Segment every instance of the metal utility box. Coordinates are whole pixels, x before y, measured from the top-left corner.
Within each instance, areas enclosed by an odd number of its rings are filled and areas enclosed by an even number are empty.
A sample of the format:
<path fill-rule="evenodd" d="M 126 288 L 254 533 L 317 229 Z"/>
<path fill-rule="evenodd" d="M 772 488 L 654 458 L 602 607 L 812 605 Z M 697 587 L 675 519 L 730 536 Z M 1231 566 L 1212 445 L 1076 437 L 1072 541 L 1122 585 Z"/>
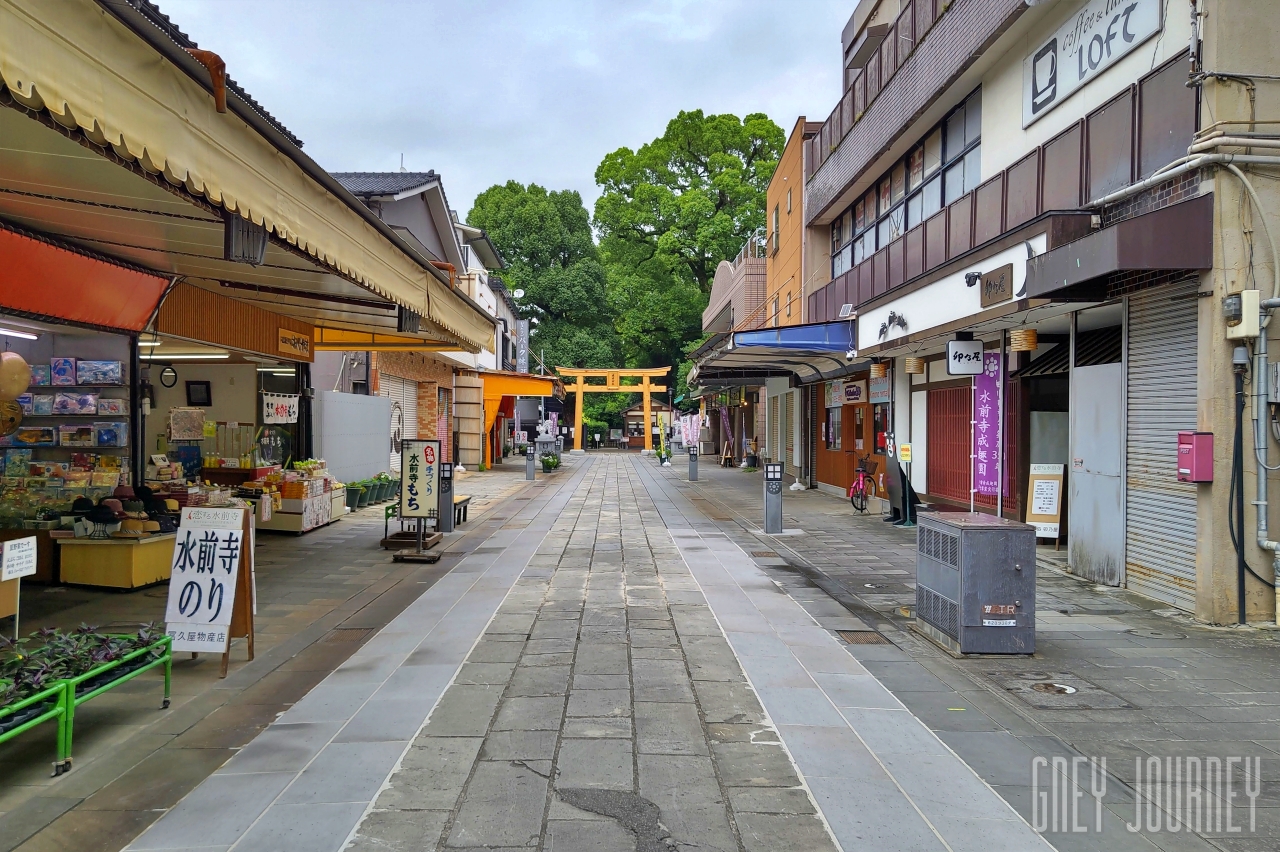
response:
<path fill-rule="evenodd" d="M 921 513 L 918 518 L 916 614 L 918 628 L 941 644 L 959 653 L 1009 654 L 1034 654 L 1036 574 L 1035 527 L 980 513 Z"/>
<path fill-rule="evenodd" d="M 1178 435 L 1178 451 L 1177 480 L 1183 482 L 1213 482 L 1213 432 L 1180 431 Z"/>

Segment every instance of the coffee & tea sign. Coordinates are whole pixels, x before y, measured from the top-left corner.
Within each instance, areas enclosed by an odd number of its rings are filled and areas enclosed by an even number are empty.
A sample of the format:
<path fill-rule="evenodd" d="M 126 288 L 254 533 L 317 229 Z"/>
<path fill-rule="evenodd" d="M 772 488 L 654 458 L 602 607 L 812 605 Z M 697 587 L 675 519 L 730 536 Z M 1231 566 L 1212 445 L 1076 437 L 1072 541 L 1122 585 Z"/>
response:
<path fill-rule="evenodd" d="M 1024 127 L 1030 126 L 1118 61 L 1161 30 L 1163 0 L 1091 0 L 1078 9 L 1047 39 L 1024 58 Z"/>

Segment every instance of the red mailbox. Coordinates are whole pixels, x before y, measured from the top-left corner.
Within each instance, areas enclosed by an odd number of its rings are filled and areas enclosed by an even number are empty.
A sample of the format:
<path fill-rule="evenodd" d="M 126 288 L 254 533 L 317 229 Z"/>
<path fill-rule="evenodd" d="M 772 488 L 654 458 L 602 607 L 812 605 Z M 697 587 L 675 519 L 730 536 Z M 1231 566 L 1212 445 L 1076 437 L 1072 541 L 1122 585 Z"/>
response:
<path fill-rule="evenodd" d="M 1209 432 L 1184 431 L 1178 433 L 1177 480 L 1184 482 L 1213 482 L 1213 434 Z"/>

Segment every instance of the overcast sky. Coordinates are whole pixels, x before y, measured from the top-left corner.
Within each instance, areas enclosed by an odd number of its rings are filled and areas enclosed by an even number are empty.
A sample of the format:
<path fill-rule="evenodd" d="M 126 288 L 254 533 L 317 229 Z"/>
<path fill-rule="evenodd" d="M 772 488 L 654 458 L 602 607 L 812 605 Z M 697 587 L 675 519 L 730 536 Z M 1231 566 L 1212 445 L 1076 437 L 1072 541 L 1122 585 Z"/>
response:
<path fill-rule="evenodd" d="M 487 2 L 483 0 L 401 2 L 375 0 L 156 0 L 159 7 L 202 47 L 222 55 L 231 76 L 304 142 L 306 152 L 329 171 L 395 171 L 403 158 L 408 170 L 440 172 L 452 206 L 465 216 L 478 192 L 509 179 L 581 191 L 589 210 L 597 194 L 593 171 L 605 154 L 622 146 L 634 148 L 660 135 L 667 121 L 683 108 L 741 115 L 764 111 L 788 133 L 799 114 L 821 121 L 835 105 L 839 92 L 840 33 L 855 0 L 667 0 Z"/>

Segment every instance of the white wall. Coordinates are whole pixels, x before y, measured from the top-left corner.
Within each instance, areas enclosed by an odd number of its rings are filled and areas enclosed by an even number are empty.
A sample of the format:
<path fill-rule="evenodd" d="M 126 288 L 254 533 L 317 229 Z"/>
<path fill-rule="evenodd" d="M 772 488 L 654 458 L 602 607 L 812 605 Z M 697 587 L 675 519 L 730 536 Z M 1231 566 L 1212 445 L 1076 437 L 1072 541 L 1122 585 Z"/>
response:
<path fill-rule="evenodd" d="M 151 366 L 151 381 L 155 389 L 155 405 L 146 420 L 146 433 L 148 441 L 148 452 L 156 452 L 156 437 L 165 435 L 170 407 L 187 407 L 186 381 L 210 381 L 211 406 L 205 407 L 205 420 L 232 421 L 252 425 L 257 423 L 259 408 L 257 369 L 255 364 L 216 364 L 197 362 L 174 361 L 172 365 L 177 374 L 177 381 L 173 388 L 165 388 L 160 381 L 161 364 Z"/>
<path fill-rule="evenodd" d="M 352 394 L 317 390 L 313 415 L 315 457 L 326 459 L 329 470 L 343 483 L 368 478 L 388 469 L 390 441 L 391 400 L 385 396 Z"/>

